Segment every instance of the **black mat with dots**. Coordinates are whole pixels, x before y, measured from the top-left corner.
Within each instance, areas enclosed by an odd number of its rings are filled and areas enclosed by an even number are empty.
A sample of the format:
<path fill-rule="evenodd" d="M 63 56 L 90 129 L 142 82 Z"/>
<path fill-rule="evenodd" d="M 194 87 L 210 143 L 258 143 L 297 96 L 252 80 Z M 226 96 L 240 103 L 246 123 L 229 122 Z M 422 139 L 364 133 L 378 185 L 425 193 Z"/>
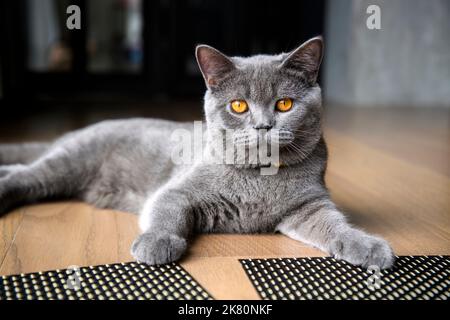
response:
<path fill-rule="evenodd" d="M 10 299 L 14 300 L 29 299 L 67 299 L 71 300 L 88 299 L 125 299 L 129 300 L 144 299 L 169 300 L 173 299 L 182 300 L 211 300 L 211 296 L 178 264 L 171 264 L 156 266 L 150 266 L 134 262 L 117 264 L 83 267 L 79 268 L 75 267 L 68 269 L 0 277 L 0 300 Z"/>
<path fill-rule="evenodd" d="M 377 299 L 396 300 L 431 299 L 446 300 L 450 298 L 450 265 L 449 256 L 402 256 L 397 258 L 395 266 L 389 270 L 365 269 L 353 266 L 348 263 L 329 257 L 300 258 L 262 259 L 244 259 L 240 261 L 248 276 L 261 297 L 268 300 L 285 299 L 295 300 L 328 299 L 343 299 L 348 300 Z"/>

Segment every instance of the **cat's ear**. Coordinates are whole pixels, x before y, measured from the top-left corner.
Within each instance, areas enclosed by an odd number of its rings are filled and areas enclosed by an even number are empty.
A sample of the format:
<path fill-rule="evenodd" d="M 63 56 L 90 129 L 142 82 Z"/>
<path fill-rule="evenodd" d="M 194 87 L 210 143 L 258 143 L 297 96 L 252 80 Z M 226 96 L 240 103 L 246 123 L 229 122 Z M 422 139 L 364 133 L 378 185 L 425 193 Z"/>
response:
<path fill-rule="evenodd" d="M 235 69 L 235 66 L 231 60 L 225 55 L 219 51 L 207 45 L 198 45 L 195 51 L 198 64 L 206 83 L 209 88 L 217 86 L 227 75 Z"/>
<path fill-rule="evenodd" d="M 299 47 L 291 52 L 287 56 L 283 61 L 281 67 L 292 71 L 296 74 L 300 75 L 306 78 L 307 81 L 312 84 L 316 82 L 319 70 L 323 55 L 323 40 L 321 36 L 319 36 L 309 40 L 305 42 Z"/>

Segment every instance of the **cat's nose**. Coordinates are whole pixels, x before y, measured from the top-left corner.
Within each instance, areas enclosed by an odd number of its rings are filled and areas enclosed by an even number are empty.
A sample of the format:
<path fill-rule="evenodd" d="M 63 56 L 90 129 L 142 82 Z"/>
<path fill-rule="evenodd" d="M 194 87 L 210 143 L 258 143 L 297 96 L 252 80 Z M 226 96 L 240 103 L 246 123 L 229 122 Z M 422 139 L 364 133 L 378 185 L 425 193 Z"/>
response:
<path fill-rule="evenodd" d="M 269 130 L 273 127 L 272 125 L 268 124 L 257 124 L 259 125 L 255 125 L 253 128 L 257 130 L 264 129 L 268 131 Z"/>

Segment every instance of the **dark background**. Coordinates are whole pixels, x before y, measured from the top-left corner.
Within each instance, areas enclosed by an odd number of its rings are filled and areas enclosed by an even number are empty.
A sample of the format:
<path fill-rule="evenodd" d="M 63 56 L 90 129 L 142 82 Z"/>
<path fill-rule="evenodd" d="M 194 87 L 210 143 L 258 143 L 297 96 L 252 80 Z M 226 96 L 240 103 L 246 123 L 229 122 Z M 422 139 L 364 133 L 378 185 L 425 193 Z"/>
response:
<path fill-rule="evenodd" d="M 287 0 L 269 1 L 241 1 L 237 0 L 223 1 L 191 0 L 178 1 L 170 0 L 147 1 L 93 0 L 53 1 L 19 0 L 1 2 L 1 95 L 0 106 L 2 115 L 0 123 L 24 117 L 35 117 L 44 112 L 60 111 L 109 110 L 114 108 L 149 109 L 155 107 L 155 101 L 167 101 L 166 108 L 170 108 L 170 102 L 183 101 L 196 114 L 201 110 L 201 98 L 205 90 L 203 80 L 195 64 L 194 49 L 196 44 L 205 43 L 213 46 L 230 55 L 249 55 L 257 53 L 276 53 L 289 51 L 309 38 L 324 33 L 325 1 L 291 1 Z M 81 30 L 68 30 L 65 26 L 67 15 L 65 8 L 71 4 L 77 4 L 81 9 Z M 125 44 L 128 19 L 135 19 L 140 22 L 140 27 L 133 32 L 140 38 L 131 48 Z M 44 64 L 36 67 L 32 61 L 39 52 L 34 49 L 47 45 L 44 49 Z M 128 14 L 133 8 L 138 12 L 132 17 Z M 42 24 L 45 28 L 44 32 L 37 33 Z M 36 34 L 44 39 L 45 43 L 37 43 L 40 39 Z M 103 21 L 104 28 L 99 27 L 99 21 Z"/>

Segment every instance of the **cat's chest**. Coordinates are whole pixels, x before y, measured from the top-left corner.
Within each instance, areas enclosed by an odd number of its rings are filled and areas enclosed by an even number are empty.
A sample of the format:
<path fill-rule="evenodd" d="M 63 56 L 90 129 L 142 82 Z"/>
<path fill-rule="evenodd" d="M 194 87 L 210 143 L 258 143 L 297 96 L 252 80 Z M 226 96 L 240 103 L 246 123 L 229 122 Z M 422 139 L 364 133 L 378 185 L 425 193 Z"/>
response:
<path fill-rule="evenodd" d="M 260 174 L 258 170 L 245 175 L 239 172 L 222 176 L 216 190 L 218 192 L 227 194 L 240 200 L 242 204 L 249 204 L 251 207 L 256 206 L 260 206 L 264 207 L 269 206 L 276 208 L 278 204 L 290 198 L 300 190 L 303 186 L 304 177 L 295 176 L 283 173 L 278 175 L 266 176 Z"/>
<path fill-rule="evenodd" d="M 197 213 L 201 216 L 199 228 L 201 231 L 212 232 L 239 232 L 243 233 L 262 232 L 269 232 L 274 230 L 275 226 L 279 223 L 288 202 L 292 201 L 293 182 L 279 177 L 261 177 L 249 176 L 245 177 L 228 175 L 229 176 L 223 176 L 215 182 L 213 191 L 209 199 L 202 204 Z"/>

